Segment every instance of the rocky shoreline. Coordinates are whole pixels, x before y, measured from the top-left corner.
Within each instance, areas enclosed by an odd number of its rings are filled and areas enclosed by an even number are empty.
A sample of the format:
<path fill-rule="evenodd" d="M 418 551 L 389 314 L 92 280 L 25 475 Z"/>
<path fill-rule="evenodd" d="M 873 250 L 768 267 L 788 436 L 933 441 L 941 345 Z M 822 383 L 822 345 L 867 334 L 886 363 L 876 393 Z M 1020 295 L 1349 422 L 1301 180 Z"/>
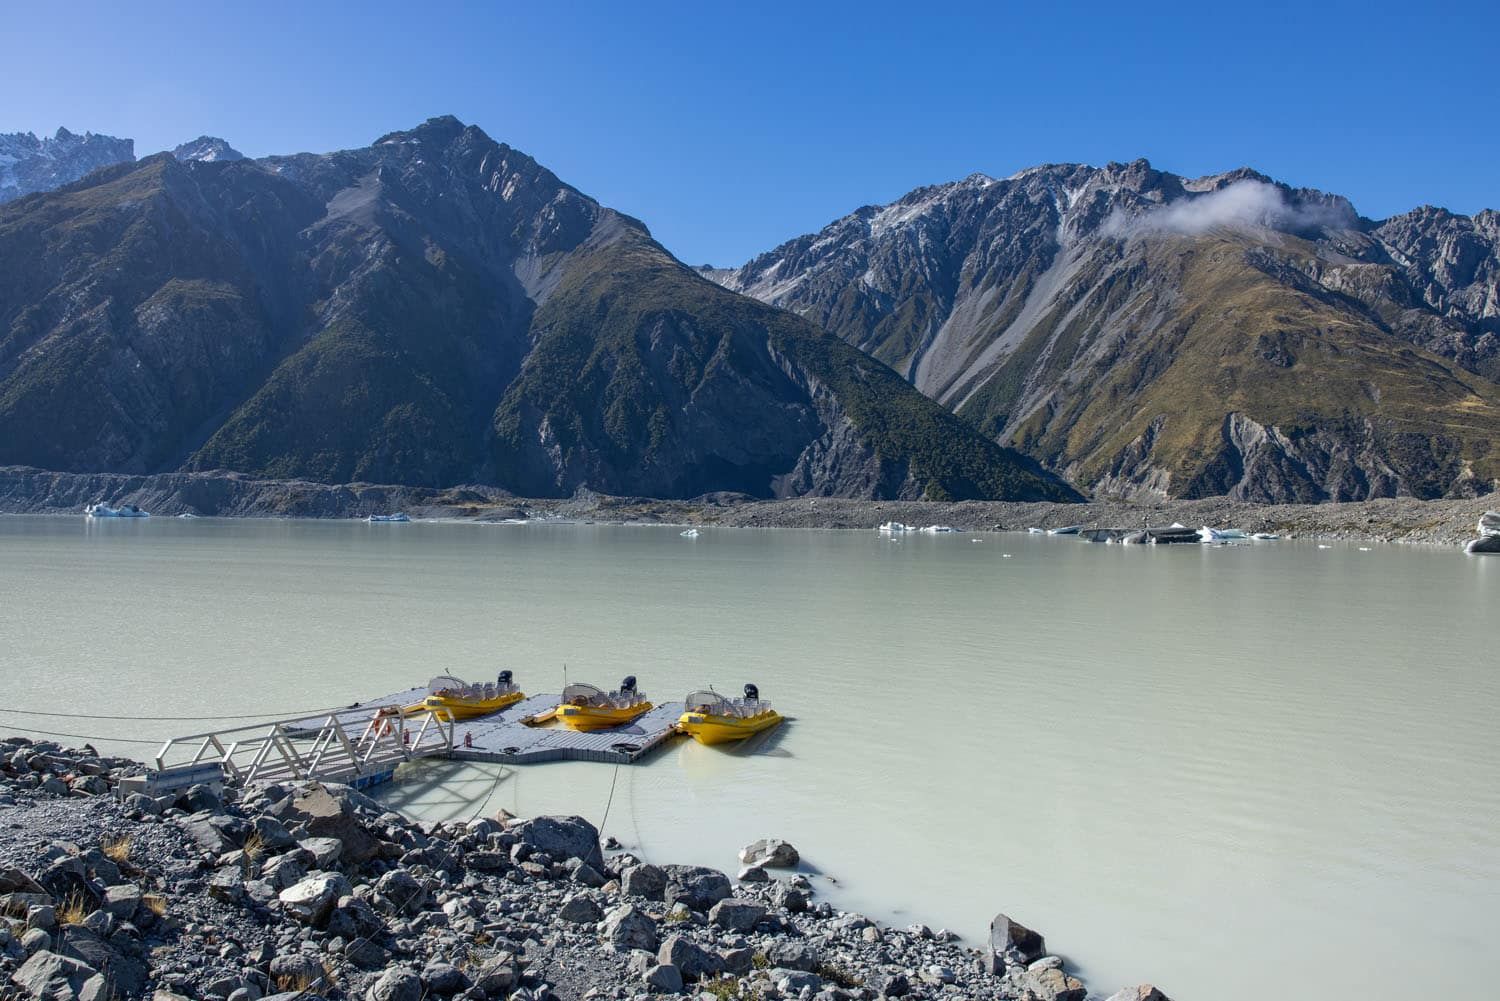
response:
<path fill-rule="evenodd" d="M 585 490 L 568 499 L 520 498 L 488 485 L 435 488 L 357 483 L 333 485 L 297 480 L 261 480 L 233 473 L 174 473 L 147 475 L 60 473 L 21 467 L 0 467 L 0 512 L 12 514 L 79 514 L 93 502 L 133 503 L 158 515 L 190 514 L 215 517 L 356 518 L 402 510 L 414 518 L 486 522 L 519 520 L 621 524 L 661 524 L 758 528 L 871 529 L 884 521 L 950 525 L 962 531 L 1011 530 L 1068 525 L 1126 528 L 1172 525 L 1234 527 L 1308 539 L 1460 546 L 1473 537 L 1473 526 L 1483 511 L 1500 508 L 1500 494 L 1464 499 L 1422 500 L 1402 498 L 1306 505 L 1271 505 L 1242 502 L 1223 497 L 1150 503 L 1101 500 L 1083 503 L 882 501 L 827 497 L 766 500 L 739 494 L 713 494 L 687 500 L 614 497 Z"/>
<path fill-rule="evenodd" d="M 701 866 L 657 865 L 621 850 L 581 817 L 514 818 L 504 813 L 458 823 L 415 823 L 346 786 L 315 784 L 188 789 L 170 796 L 119 795 L 121 779 L 145 771 L 139 763 L 20 737 L 0 739 L 0 986 L 35 1001 L 313 1001 L 463 1001 L 693 997 L 813 1001 L 990 998 L 1012 1001 L 1080 1001 L 1094 997 L 1036 932 L 998 914 L 984 950 L 969 949 L 947 931 L 887 927 L 816 900 L 792 846 L 771 839 L 747 845 L 737 877 Z M 1166 1001 L 1156 988 L 1144 984 L 1111 994 L 1110 1001 Z"/>

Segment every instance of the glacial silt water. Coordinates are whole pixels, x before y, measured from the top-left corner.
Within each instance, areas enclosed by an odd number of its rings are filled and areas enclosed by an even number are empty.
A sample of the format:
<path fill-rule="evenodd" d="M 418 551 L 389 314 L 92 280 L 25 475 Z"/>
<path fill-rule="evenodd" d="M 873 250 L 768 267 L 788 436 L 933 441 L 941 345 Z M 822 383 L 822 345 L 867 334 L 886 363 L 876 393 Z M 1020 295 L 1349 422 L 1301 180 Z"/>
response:
<path fill-rule="evenodd" d="M 614 782 L 606 830 L 648 858 L 734 867 L 738 847 L 767 834 L 791 839 L 815 869 L 819 896 L 887 921 L 949 927 L 977 944 L 997 910 L 1041 930 L 1098 991 L 1150 979 L 1175 997 L 1240 1001 L 1269 996 L 1396 998 L 1418 977 L 1426 996 L 1469 996 L 1500 980 L 1500 954 L 1488 942 L 1500 917 L 1500 661 L 1495 648 L 1500 558 L 1467 558 L 1451 549 L 1286 542 L 1236 547 L 1122 547 L 998 533 L 883 539 L 873 532 L 708 530 L 694 541 L 657 527 L 184 520 L 88 522 L 81 518 L 0 517 L 0 706 L 96 716 L 278 713 L 366 699 L 445 673 L 482 678 L 510 666 L 527 692 L 560 691 L 563 677 L 608 686 L 633 673 L 650 696 L 673 700 L 710 683 L 729 693 L 751 680 L 793 720 L 751 755 L 678 742 L 643 765 L 560 764 L 510 769 L 445 765 L 414 768 L 384 795 L 426 817 L 471 816 L 475 811 L 576 812 L 601 821 Z M 211 725 L 0 714 L 0 727 L 150 740 Z M 150 743 L 99 745 L 146 758 Z"/>

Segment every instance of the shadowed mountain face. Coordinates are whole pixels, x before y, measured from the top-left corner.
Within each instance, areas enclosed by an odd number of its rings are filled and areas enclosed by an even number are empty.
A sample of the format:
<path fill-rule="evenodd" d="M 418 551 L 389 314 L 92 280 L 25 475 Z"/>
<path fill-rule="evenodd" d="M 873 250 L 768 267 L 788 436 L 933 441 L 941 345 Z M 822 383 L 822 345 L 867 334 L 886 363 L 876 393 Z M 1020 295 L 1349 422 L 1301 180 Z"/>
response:
<path fill-rule="evenodd" d="M 0 462 L 63 470 L 139 472 L 220 468 L 266 476 L 429 485 L 482 482 L 533 495 L 566 495 L 579 488 L 670 497 L 720 490 L 786 496 L 1070 498 L 1074 492 L 1031 460 L 995 444 L 914 390 L 894 372 L 803 320 L 705 281 L 667 254 L 640 224 L 575 191 L 529 157 L 452 118 L 439 118 L 357 150 L 244 160 L 216 140 L 96 172 L 81 182 L 0 209 Z"/>
<path fill-rule="evenodd" d="M 1500 452 L 1491 453 L 1500 423 L 1500 215 L 1488 210 L 1470 219 L 1428 207 L 1378 223 L 1359 218 L 1346 200 L 1316 191 L 1290 189 L 1248 170 L 1191 180 L 1137 163 L 1045 166 L 1000 181 L 983 176 L 915 191 L 889 206 L 864 208 L 730 271 L 704 271 L 724 286 L 796 312 L 879 358 L 988 435 L 1026 451 L 1088 490 L 1130 496 L 1204 496 L 1223 493 L 1250 500 L 1303 501 L 1411 494 L 1424 497 L 1485 492 L 1500 475 Z"/>

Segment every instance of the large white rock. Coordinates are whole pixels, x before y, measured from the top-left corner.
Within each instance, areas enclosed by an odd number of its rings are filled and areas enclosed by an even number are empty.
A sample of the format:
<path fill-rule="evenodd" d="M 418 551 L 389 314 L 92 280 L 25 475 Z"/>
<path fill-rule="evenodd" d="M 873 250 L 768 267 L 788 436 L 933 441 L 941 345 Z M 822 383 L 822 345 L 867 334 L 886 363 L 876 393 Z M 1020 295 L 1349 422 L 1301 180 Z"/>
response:
<path fill-rule="evenodd" d="M 740 861 L 748 866 L 762 866 L 788 868 L 796 866 L 800 860 L 800 854 L 794 846 L 782 839 L 770 838 L 756 841 L 742 849 L 739 854 Z"/>
<path fill-rule="evenodd" d="M 314 873 L 281 892 L 279 898 L 288 914 L 305 923 L 315 925 L 324 922 L 338 899 L 353 892 L 352 887 L 345 877 L 336 873 Z"/>

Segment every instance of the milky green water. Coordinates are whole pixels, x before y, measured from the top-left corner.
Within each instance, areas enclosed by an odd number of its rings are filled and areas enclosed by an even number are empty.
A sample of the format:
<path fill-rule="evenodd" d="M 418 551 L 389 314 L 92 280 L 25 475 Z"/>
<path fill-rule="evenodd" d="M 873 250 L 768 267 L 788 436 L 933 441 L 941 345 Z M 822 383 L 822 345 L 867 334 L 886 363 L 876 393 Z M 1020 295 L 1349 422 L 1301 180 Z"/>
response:
<path fill-rule="evenodd" d="M 634 672 L 649 695 L 674 699 L 709 683 L 731 692 L 750 679 L 794 721 L 751 755 L 681 743 L 619 774 L 605 830 L 650 858 L 734 867 L 736 849 L 759 835 L 788 837 L 819 870 L 821 895 L 890 922 L 948 926 L 976 943 L 1000 909 L 1037 928 L 1103 993 L 1147 979 L 1176 997 L 1238 1001 L 1269 996 L 1403 998 L 1415 974 L 1427 996 L 1471 996 L 1500 977 L 1500 750 L 1495 739 L 1500 700 L 1500 560 L 1435 549 L 1282 543 L 1230 548 L 1093 546 L 1071 539 L 989 534 L 885 540 L 870 532 L 706 530 L 692 542 L 671 528 L 181 520 L 121 521 L 0 517 L 0 706 L 105 714 L 277 713 L 371 698 L 445 672 L 484 678 L 509 665 L 528 692 L 559 691 L 562 675 L 607 686 Z M 615 769 L 578 762 L 521 768 L 420 767 L 385 795 L 424 816 L 471 816 L 478 808 L 603 816 Z M 190 725 L 24 717 L 0 711 L 0 724 L 153 741 Z M 146 757 L 148 745 L 113 746 Z"/>

